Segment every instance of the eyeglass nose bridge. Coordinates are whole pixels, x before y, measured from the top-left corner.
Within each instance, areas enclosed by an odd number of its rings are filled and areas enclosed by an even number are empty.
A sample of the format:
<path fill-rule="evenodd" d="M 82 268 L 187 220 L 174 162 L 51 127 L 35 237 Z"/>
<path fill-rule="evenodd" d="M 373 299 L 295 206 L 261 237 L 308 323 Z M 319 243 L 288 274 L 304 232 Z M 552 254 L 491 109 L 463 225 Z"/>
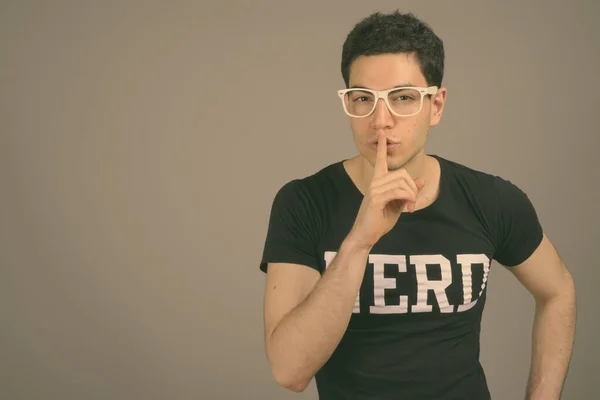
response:
<path fill-rule="evenodd" d="M 388 101 L 388 97 L 389 93 L 392 90 L 388 90 L 382 91 L 372 90 L 372 93 L 374 93 L 375 97 L 373 104 L 373 108 L 372 109 L 366 116 L 370 116 L 374 113 L 376 109 L 380 99 L 383 101 L 384 105 L 388 112 L 392 115 L 396 115 L 394 111 L 392 109 Z"/>

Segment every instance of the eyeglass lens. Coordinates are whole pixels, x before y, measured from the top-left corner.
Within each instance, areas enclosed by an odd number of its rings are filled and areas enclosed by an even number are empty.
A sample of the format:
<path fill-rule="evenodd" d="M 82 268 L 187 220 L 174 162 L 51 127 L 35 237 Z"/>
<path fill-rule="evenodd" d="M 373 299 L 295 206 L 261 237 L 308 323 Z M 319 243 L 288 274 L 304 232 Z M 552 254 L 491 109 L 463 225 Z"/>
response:
<path fill-rule="evenodd" d="M 388 93 L 388 102 L 393 111 L 400 115 L 410 115 L 418 112 L 421 104 L 421 93 L 415 89 L 398 89 Z M 372 112 L 375 106 L 375 97 L 373 93 L 358 89 L 353 89 L 345 94 L 344 99 L 347 112 L 354 116 L 364 116 Z"/>

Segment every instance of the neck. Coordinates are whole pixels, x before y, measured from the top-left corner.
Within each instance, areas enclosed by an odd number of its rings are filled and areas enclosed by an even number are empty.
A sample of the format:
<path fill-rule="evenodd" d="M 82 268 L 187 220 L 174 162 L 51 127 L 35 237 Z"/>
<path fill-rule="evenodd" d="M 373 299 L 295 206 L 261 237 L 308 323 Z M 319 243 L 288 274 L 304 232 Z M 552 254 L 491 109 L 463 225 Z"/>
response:
<path fill-rule="evenodd" d="M 441 172 L 439 164 L 433 157 L 427 156 L 422 151 L 402 165 L 392 163 L 388 163 L 388 171 L 396 170 L 404 167 L 413 179 L 424 178 L 426 182 L 424 187 L 419 191 L 415 210 L 419 210 L 428 206 L 436 200 L 439 194 L 440 180 Z M 363 195 L 367 192 L 369 185 L 373 175 L 373 166 L 362 155 L 358 155 L 345 164 L 346 170 L 357 188 Z"/>

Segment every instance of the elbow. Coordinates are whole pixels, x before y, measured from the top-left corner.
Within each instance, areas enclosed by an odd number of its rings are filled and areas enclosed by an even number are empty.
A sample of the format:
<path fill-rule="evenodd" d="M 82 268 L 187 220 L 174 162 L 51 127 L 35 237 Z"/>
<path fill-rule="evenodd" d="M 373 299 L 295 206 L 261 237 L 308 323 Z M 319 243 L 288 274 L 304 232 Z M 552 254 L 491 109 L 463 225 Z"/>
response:
<path fill-rule="evenodd" d="M 303 392 L 307 388 L 310 381 L 303 381 L 295 380 L 291 379 L 293 380 L 277 380 L 278 384 L 287 389 L 297 393 Z"/>
<path fill-rule="evenodd" d="M 270 364 L 272 374 L 276 382 L 281 386 L 287 389 L 297 393 L 303 392 L 307 388 L 309 384 L 311 379 L 307 379 L 300 374 L 298 368 L 293 368 L 289 365 L 285 366 L 281 365 L 271 362 L 271 366 Z"/>
<path fill-rule="evenodd" d="M 551 292 L 534 295 L 534 298 L 538 306 L 543 306 L 553 304 L 572 305 L 573 309 L 575 307 L 576 299 L 576 291 L 574 279 L 570 273 L 565 270 L 562 281 Z"/>
<path fill-rule="evenodd" d="M 312 378 L 312 375 L 307 374 L 305 368 L 290 354 L 284 354 L 276 352 L 272 340 L 266 340 L 266 352 L 271 372 L 275 380 L 280 386 L 297 393 L 305 391 L 309 384 Z"/>
<path fill-rule="evenodd" d="M 274 376 L 277 383 L 281 386 L 287 389 L 297 393 L 303 392 L 307 388 L 310 381 L 301 380 L 293 377 L 294 376 L 289 376 L 277 375 L 274 371 Z"/>

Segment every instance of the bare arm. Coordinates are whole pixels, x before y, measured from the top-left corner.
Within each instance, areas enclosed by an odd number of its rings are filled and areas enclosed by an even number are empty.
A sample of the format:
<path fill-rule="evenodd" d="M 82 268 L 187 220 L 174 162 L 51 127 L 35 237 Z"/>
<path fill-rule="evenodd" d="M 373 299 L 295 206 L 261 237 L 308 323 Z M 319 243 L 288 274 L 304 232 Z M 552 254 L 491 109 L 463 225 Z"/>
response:
<path fill-rule="evenodd" d="M 533 341 L 531 371 L 528 384 L 526 400 L 545 399 L 559 399 L 561 394 L 570 361 L 573 342 L 575 322 L 575 300 L 574 289 L 549 300 L 536 302 L 532 343 Z"/>
<path fill-rule="evenodd" d="M 385 132 L 381 129 L 378 133 L 377 157 L 374 164 L 373 178 L 361 204 L 352 229 L 341 245 L 337 255 L 320 279 L 314 269 L 291 264 L 269 264 L 265 300 L 265 337 L 267 354 L 273 374 L 278 383 L 294 391 L 303 391 L 316 373 L 327 361 L 339 343 L 348 325 L 357 296 L 363 279 L 369 252 L 380 238 L 392 229 L 399 219 L 402 210 L 414 211 L 417 193 L 425 184 L 424 178 L 414 180 L 404 168 L 389 173 L 387 165 L 387 152 Z"/>
<path fill-rule="evenodd" d="M 355 245 L 347 239 L 342 244 L 335 258 L 307 296 L 282 318 L 280 314 L 286 310 L 286 305 L 276 299 L 291 298 L 284 285 L 289 281 L 289 268 L 309 268 L 279 264 L 269 264 L 265 302 L 266 344 L 267 354 L 274 376 L 279 384 L 294 391 L 303 391 L 316 373 L 327 361 L 339 343 L 348 325 L 363 277 L 368 256 L 369 249 Z M 300 284 L 304 291 L 310 288 L 305 285 Z"/>
<path fill-rule="evenodd" d="M 573 278 L 560 259 L 555 249 L 548 238 L 544 236 L 542 243 L 533 255 L 525 262 L 511 271 L 535 298 L 536 305 L 532 337 L 532 351 L 531 368 L 526 395 L 526 400 L 558 400 L 561 394 L 571 358 L 574 338 L 576 315 L 576 307 L 575 288 Z"/>

